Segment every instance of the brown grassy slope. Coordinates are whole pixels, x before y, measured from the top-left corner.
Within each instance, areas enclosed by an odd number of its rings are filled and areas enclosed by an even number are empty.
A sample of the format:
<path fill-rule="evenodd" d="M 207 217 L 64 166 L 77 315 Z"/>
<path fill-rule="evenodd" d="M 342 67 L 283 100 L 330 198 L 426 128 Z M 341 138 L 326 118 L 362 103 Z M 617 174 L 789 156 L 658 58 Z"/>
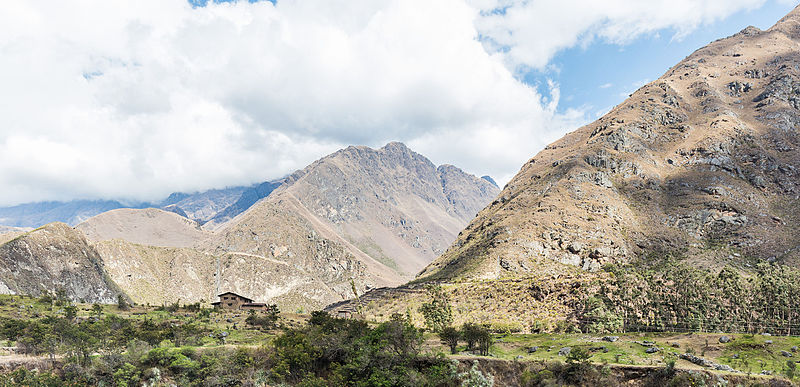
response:
<path fill-rule="evenodd" d="M 119 209 L 106 212 L 95 216 L 77 225 L 76 228 L 84 233 L 90 241 L 102 241 L 116 239 L 122 239 L 134 243 L 165 247 L 190 247 L 198 245 L 213 234 L 201 230 L 196 222 L 171 212 L 153 208 L 146 209 Z"/>
<path fill-rule="evenodd" d="M 607 263 L 629 261 L 646 251 L 675 251 L 685 254 L 702 265 L 714 267 L 733 250 L 743 255 L 798 264 L 798 217 L 800 186 L 800 140 L 797 135 L 800 114 L 800 10 L 795 10 L 773 27 L 763 32 L 753 27 L 699 49 L 656 80 L 636 91 L 631 97 L 598 120 L 565 136 L 527 162 L 494 202 L 481 212 L 450 248 L 419 275 L 420 279 L 489 279 L 563 272 L 567 264 L 592 272 Z"/>

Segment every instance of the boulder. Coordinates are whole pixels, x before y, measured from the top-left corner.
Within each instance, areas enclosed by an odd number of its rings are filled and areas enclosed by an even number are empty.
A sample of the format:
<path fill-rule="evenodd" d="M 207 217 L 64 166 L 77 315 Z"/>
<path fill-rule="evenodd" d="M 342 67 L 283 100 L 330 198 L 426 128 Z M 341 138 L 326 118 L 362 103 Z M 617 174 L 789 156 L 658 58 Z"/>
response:
<path fill-rule="evenodd" d="M 731 341 L 731 338 L 728 336 L 722 336 L 718 339 L 720 343 L 727 343 Z"/>
<path fill-rule="evenodd" d="M 563 347 L 558 351 L 558 355 L 561 356 L 565 356 L 565 357 L 569 355 L 571 351 L 571 347 Z"/>
<path fill-rule="evenodd" d="M 715 364 L 713 368 L 717 370 L 731 372 L 735 372 L 737 371 L 728 365 L 722 364 Z"/>
<path fill-rule="evenodd" d="M 531 346 L 533 347 L 529 347 L 527 351 L 529 353 L 534 353 L 538 351 L 539 347 L 537 346 Z"/>
<path fill-rule="evenodd" d="M 645 352 L 649 354 L 655 353 L 659 351 L 659 348 L 657 347 L 650 347 L 646 349 Z"/>
<path fill-rule="evenodd" d="M 605 336 L 601 338 L 603 339 L 601 340 L 611 342 L 615 342 L 620 338 L 617 336 Z"/>
<path fill-rule="evenodd" d="M 780 354 L 785 357 L 791 357 L 793 356 L 791 352 L 785 351 L 781 350 L 783 351 L 780 351 Z"/>

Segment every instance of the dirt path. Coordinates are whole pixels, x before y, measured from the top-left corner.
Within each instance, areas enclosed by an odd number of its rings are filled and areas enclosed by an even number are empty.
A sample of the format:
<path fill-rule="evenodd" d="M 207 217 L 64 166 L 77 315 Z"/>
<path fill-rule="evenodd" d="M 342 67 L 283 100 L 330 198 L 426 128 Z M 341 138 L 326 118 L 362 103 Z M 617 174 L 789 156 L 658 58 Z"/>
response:
<path fill-rule="evenodd" d="M 281 261 L 263 256 L 248 253 L 240 252 L 226 252 L 225 255 L 237 255 L 246 256 L 263 259 L 273 263 L 288 266 L 288 262 Z"/>

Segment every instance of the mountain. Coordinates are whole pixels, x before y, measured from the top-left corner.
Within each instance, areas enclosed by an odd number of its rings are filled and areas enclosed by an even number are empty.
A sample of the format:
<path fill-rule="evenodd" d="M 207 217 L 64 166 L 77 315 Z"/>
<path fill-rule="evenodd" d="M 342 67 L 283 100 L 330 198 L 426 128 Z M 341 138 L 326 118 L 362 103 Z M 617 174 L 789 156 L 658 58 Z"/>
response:
<path fill-rule="evenodd" d="M 62 223 L 53 223 L 44 227 L 28 232 L 0 245 L 0 293 L 9 294 L 26 294 L 36 296 L 46 293 L 52 294 L 58 289 L 63 288 L 72 299 L 93 302 L 113 303 L 117 301 L 117 296 L 123 292 L 106 274 L 102 258 L 81 233 Z"/>
<path fill-rule="evenodd" d="M 212 217 L 207 219 L 206 228 L 211 229 L 230 220 L 237 215 L 245 211 L 258 201 L 266 197 L 283 183 L 283 180 L 281 179 L 261 183 L 243 190 L 236 200 L 228 205 L 223 209 L 215 213 Z"/>
<path fill-rule="evenodd" d="M 78 224 L 72 232 L 85 237 L 80 240 L 102 259 L 104 272 L 136 303 L 209 302 L 221 291 L 235 291 L 259 301 L 276 302 L 285 309 L 316 309 L 375 287 L 398 285 L 408 280 L 445 249 L 475 214 L 496 196 L 498 189 L 488 181 L 468 174 L 451 165 L 438 166 L 399 143 L 390 143 L 382 148 L 350 147 L 323 158 L 281 181 L 268 182 L 243 190 L 238 199 L 204 225 L 176 214 L 178 209 L 191 217 L 192 206 L 178 207 L 187 203 L 209 203 L 185 194 L 172 194 L 163 208 L 117 209 L 94 216 Z"/>
<path fill-rule="evenodd" d="M 500 188 L 499 187 L 495 180 L 491 177 L 487 175 L 483 176 L 481 178 L 487 181 L 496 187 Z"/>
<path fill-rule="evenodd" d="M 122 208 L 140 209 L 154 207 L 168 211 L 203 224 L 213 219 L 213 224 L 223 223 L 244 211 L 257 201 L 265 197 L 282 183 L 280 179 L 249 186 L 240 186 L 189 193 L 176 192 L 171 194 L 164 200 L 157 204 L 147 203 L 126 204 L 112 200 L 75 200 L 67 202 L 56 201 L 29 203 L 8 207 L 0 207 L 0 225 L 18 227 L 34 228 L 53 222 L 62 222 L 74 226 L 96 215 L 109 211 Z"/>
<path fill-rule="evenodd" d="M 775 273 L 765 261 L 791 268 L 800 266 L 800 54 L 800 7 L 765 32 L 752 27 L 695 51 L 656 80 L 644 86 L 600 119 L 564 136 L 529 160 L 492 203 L 478 214 L 444 253 L 422 271 L 410 287 L 382 293 L 406 297 L 418 283 L 443 282 L 467 321 L 502 318 L 532 328 L 535 324 L 572 317 L 581 323 L 590 304 L 600 316 L 618 312 L 641 317 L 637 324 L 653 324 L 651 317 L 668 310 L 665 320 L 676 321 L 687 312 L 678 305 L 714 305 L 724 282 L 750 287 L 765 273 Z M 758 296 L 753 308 L 777 305 L 778 290 L 765 286 L 727 302 L 744 304 L 746 298 Z M 639 284 L 627 310 L 618 309 L 628 295 L 616 291 L 628 287 L 623 278 Z M 706 293 L 683 294 L 709 285 L 717 286 Z M 387 297 L 366 295 L 379 306 Z M 686 316 L 704 315 L 699 306 Z M 736 317 L 756 321 L 757 314 Z M 382 309 L 378 312 L 388 316 L 393 310 Z M 716 308 L 709 316 L 723 316 Z"/>
<path fill-rule="evenodd" d="M 428 263 L 445 250 L 465 224 L 484 206 L 494 198 L 498 190 L 487 181 L 465 173 L 456 167 L 448 165 L 436 166 L 426 158 L 412 151 L 403 144 L 395 142 L 378 149 L 351 146 L 319 160 L 288 177 L 283 185 L 266 199 L 271 204 L 257 205 L 247 212 L 252 216 L 259 213 L 261 206 L 268 211 L 272 205 L 293 209 L 311 222 L 319 233 L 347 247 L 356 256 L 366 256 L 391 269 L 398 278 L 409 279 Z"/>
<path fill-rule="evenodd" d="M 242 194 L 249 187 L 240 186 L 221 189 L 214 189 L 190 194 L 177 192 L 169 195 L 169 197 L 160 203 L 159 207 L 165 210 L 177 213 L 182 216 L 200 222 L 204 222 L 210 219 L 238 200 Z"/>
<path fill-rule="evenodd" d="M 118 208 L 129 207 L 117 201 L 103 200 L 74 200 L 76 201 L 63 202 L 53 201 L 22 204 L 11 207 L 0 208 L 0 224 L 7 226 L 22 227 L 38 227 L 53 222 L 62 222 L 71 225 L 75 225 L 95 215 Z"/>
<path fill-rule="evenodd" d="M 558 271 L 565 265 L 598 271 L 603 265 L 630 261 L 650 251 L 680 252 L 703 265 L 715 265 L 728 252 L 706 248 L 711 244 L 737 248 L 742 254 L 763 260 L 775 260 L 791 264 L 800 263 L 800 234 L 798 228 L 800 201 L 800 156 L 798 130 L 800 119 L 800 55 L 797 51 L 800 35 L 798 10 L 765 32 L 750 26 L 734 36 L 711 43 L 680 62 L 660 78 L 636 91 L 630 98 L 597 121 L 568 134 L 527 162 L 494 202 L 470 224 L 451 248 L 420 275 L 427 278 L 498 278 L 547 269 Z"/>

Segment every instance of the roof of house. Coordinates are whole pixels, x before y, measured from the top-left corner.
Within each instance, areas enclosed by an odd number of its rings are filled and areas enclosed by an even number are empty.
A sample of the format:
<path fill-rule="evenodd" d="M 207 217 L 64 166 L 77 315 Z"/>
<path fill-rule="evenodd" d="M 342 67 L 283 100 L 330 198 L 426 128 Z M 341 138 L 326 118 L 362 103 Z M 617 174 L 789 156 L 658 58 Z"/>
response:
<path fill-rule="evenodd" d="M 253 302 L 253 300 L 247 297 L 242 296 L 232 292 L 225 292 L 218 295 L 219 298 L 226 295 L 232 295 L 243 299 L 247 302 L 249 303 Z"/>

